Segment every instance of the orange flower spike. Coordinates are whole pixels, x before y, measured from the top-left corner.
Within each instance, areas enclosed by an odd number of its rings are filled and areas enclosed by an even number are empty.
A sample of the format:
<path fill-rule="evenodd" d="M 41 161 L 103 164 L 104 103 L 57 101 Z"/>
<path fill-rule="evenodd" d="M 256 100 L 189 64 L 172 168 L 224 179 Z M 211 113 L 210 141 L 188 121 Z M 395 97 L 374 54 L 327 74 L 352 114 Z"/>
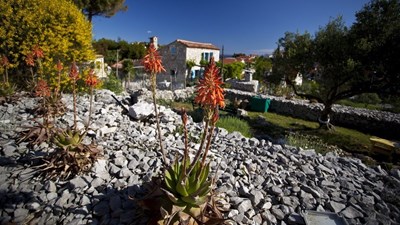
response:
<path fill-rule="evenodd" d="M 161 58 L 159 54 L 155 48 L 153 43 L 151 43 L 145 56 L 143 60 L 143 64 L 144 66 L 146 71 L 156 74 L 165 71 L 164 67 L 162 66 L 162 62 Z"/>
<path fill-rule="evenodd" d="M 224 96 L 223 94 L 224 90 L 221 86 L 223 83 L 219 75 L 219 71 L 215 63 L 214 58 L 212 58 L 209 65 L 206 69 L 204 73 L 204 77 L 200 80 L 197 86 L 197 91 L 198 93 L 195 99 L 195 102 L 203 106 L 214 108 L 218 107 L 225 108 Z"/>
<path fill-rule="evenodd" d="M 49 97 L 50 95 L 50 90 L 46 81 L 44 80 L 39 80 L 36 87 L 35 88 L 35 96 L 40 97 Z"/>
<path fill-rule="evenodd" d="M 75 62 L 73 62 L 72 66 L 71 64 L 70 74 L 69 72 L 69 77 L 75 81 L 78 79 L 79 75 L 78 67 L 77 66 Z"/>
<path fill-rule="evenodd" d="M 39 59 L 44 57 L 43 50 L 37 45 L 33 48 L 32 52 L 33 56 Z"/>
<path fill-rule="evenodd" d="M 32 68 L 35 64 L 34 61 L 34 57 L 32 53 L 28 53 L 28 55 L 26 57 L 25 61 L 28 66 L 32 66 Z"/>
<path fill-rule="evenodd" d="M 89 74 L 86 80 L 85 81 L 86 85 L 90 87 L 95 87 L 97 85 L 98 81 L 93 69 L 92 68 L 89 72 Z"/>
<path fill-rule="evenodd" d="M 63 70 L 63 66 L 60 60 L 58 60 L 56 67 L 57 71 L 60 72 Z"/>

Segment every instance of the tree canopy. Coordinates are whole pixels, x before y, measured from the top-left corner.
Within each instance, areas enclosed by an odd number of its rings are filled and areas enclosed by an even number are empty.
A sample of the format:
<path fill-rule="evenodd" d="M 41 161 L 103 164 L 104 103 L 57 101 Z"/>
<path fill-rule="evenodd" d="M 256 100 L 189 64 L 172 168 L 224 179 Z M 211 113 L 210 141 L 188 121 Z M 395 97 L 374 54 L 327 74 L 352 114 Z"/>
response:
<path fill-rule="evenodd" d="M 331 21 L 324 27 L 320 28 L 313 38 L 308 32 L 303 34 L 287 32 L 278 42 L 279 46 L 274 53 L 273 75 L 284 77 L 288 84 L 292 86 L 298 96 L 317 100 L 325 105 L 320 121 L 329 121 L 332 104 L 340 100 L 364 93 L 370 93 L 389 92 L 393 94 L 399 94 L 400 68 L 400 4 L 398 0 L 373 0 L 356 14 L 356 21 L 352 27 L 347 28 L 340 17 Z M 293 80 L 299 72 L 308 79 L 306 88 L 299 88 L 294 85 Z"/>
<path fill-rule="evenodd" d="M 74 0 L 73 2 L 78 6 L 87 17 L 90 22 L 91 22 L 93 17 L 96 16 L 103 16 L 107 18 L 114 16 L 117 12 L 121 11 L 125 11 L 129 8 L 125 4 L 125 0 Z"/>
<path fill-rule="evenodd" d="M 97 54 L 102 54 L 105 58 L 105 62 L 110 64 L 116 62 L 116 50 L 119 49 L 119 59 L 142 59 L 146 53 L 146 44 L 138 42 L 132 43 L 128 43 L 127 41 L 121 40 L 116 41 L 103 38 L 93 42 L 93 46 Z"/>
<path fill-rule="evenodd" d="M 228 64 L 227 64 L 223 66 L 224 75 L 224 79 L 230 78 L 239 79 L 239 80 L 243 78 L 242 77 L 243 69 L 245 68 L 245 64 L 241 62 L 236 62 Z"/>

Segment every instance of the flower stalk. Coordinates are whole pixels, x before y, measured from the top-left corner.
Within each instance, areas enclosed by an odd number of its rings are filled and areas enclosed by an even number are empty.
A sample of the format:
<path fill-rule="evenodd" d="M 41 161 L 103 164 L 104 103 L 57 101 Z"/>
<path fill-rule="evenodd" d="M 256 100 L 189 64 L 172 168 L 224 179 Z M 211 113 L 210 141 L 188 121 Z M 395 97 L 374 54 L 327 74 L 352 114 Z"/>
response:
<path fill-rule="evenodd" d="M 74 118 L 74 122 L 73 129 L 76 129 L 77 125 L 77 114 L 76 107 L 77 109 L 76 102 L 76 82 L 79 77 L 79 73 L 78 68 L 75 62 L 75 60 L 71 66 L 69 76 L 72 81 L 73 87 L 73 104 Z"/>
<path fill-rule="evenodd" d="M 90 98 L 89 113 L 88 122 L 86 127 L 86 131 L 87 131 L 90 125 L 91 119 L 92 110 L 93 100 L 93 90 L 96 85 L 97 85 L 98 81 L 93 69 L 90 69 L 89 74 L 86 80 L 85 81 L 86 85 L 89 87 L 90 91 Z"/>
<path fill-rule="evenodd" d="M 167 161 L 166 154 L 163 146 L 162 137 L 159 119 L 159 115 L 157 106 L 156 101 L 156 74 L 165 71 L 164 66 L 163 68 L 161 58 L 159 55 L 153 43 L 151 43 L 148 49 L 147 55 L 145 55 L 143 62 L 146 71 L 150 73 L 150 78 L 152 97 L 154 108 L 156 119 L 157 126 L 158 136 L 161 152 L 162 152 L 164 165 L 166 165 Z"/>

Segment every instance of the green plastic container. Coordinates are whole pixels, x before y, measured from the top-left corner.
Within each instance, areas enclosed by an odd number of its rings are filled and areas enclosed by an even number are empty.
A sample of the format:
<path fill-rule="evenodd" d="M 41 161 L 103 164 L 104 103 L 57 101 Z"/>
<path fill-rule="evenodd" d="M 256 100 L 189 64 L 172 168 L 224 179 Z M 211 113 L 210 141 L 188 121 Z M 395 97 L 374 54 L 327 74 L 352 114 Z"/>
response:
<path fill-rule="evenodd" d="M 267 98 L 267 99 L 259 97 L 252 97 L 250 100 L 250 105 L 251 111 L 260 112 L 267 112 L 270 104 L 270 99 Z"/>

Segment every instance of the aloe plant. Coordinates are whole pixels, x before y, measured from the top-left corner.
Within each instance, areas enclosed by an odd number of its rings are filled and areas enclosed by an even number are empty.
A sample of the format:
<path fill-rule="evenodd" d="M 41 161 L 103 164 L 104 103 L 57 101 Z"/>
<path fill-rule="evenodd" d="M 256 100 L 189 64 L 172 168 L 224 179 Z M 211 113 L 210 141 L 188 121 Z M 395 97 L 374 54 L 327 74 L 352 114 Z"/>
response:
<path fill-rule="evenodd" d="M 86 132 L 82 132 L 79 130 L 77 130 L 67 129 L 56 134 L 54 137 L 53 141 L 56 146 L 61 148 L 63 149 L 70 150 L 74 148 L 79 146 L 82 142 L 85 136 L 86 136 Z"/>

